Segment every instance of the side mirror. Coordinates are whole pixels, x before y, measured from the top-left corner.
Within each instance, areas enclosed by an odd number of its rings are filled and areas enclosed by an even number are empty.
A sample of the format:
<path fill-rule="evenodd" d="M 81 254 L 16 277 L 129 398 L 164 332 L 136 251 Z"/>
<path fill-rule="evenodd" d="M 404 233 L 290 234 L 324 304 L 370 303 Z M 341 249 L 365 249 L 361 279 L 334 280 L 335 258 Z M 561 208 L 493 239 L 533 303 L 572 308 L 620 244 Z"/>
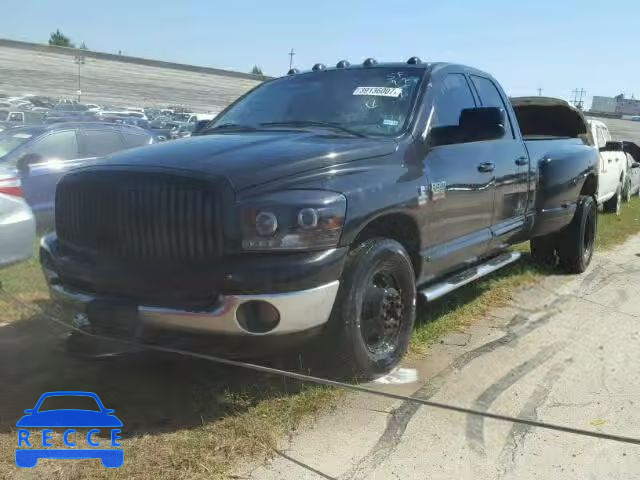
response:
<path fill-rule="evenodd" d="M 505 126 L 505 113 L 503 109 L 496 107 L 479 107 L 477 108 L 465 109 L 461 112 L 459 125 L 464 137 L 469 141 L 496 140 L 504 137 L 506 133 Z"/>
<path fill-rule="evenodd" d="M 633 164 L 632 162 L 631 168 L 635 169 L 640 168 L 640 163 L 636 162 L 634 162 Z"/>
<path fill-rule="evenodd" d="M 19 172 L 23 174 L 28 174 L 30 170 L 31 165 L 42 162 L 44 158 L 40 155 L 35 153 L 27 153 L 20 157 L 17 162 L 16 166 Z"/>

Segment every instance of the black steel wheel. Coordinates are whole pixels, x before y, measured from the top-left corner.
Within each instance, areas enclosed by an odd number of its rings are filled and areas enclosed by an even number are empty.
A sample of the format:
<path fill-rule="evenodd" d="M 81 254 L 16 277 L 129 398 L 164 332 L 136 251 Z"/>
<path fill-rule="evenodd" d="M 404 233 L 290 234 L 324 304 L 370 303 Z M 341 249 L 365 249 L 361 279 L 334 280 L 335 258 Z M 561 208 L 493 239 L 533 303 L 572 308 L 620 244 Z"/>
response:
<path fill-rule="evenodd" d="M 343 274 L 340 288 L 325 337 L 325 344 L 338 345 L 338 351 L 335 359 L 343 372 L 351 376 L 370 378 L 385 374 L 400 362 L 407 350 L 415 322 L 416 302 L 415 276 L 410 258 L 403 246 L 394 240 L 377 238 L 365 241 L 350 252 Z"/>
<path fill-rule="evenodd" d="M 595 243 L 597 231 L 597 210 L 595 200 L 589 196 L 580 196 L 573 220 L 560 235 L 560 241 L 558 247 L 558 254 L 561 267 L 569 273 L 581 273 L 585 271 L 592 259 L 595 247 Z"/>

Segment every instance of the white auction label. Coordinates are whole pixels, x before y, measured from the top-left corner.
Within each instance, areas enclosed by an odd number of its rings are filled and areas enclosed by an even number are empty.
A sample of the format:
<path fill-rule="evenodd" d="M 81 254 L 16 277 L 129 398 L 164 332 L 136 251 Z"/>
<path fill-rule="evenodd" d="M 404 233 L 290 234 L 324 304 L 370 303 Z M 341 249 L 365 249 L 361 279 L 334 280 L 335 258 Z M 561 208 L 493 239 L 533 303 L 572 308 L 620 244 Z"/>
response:
<path fill-rule="evenodd" d="M 358 87 L 354 90 L 353 95 L 372 96 L 393 97 L 398 98 L 402 93 L 402 88 L 382 87 Z"/>

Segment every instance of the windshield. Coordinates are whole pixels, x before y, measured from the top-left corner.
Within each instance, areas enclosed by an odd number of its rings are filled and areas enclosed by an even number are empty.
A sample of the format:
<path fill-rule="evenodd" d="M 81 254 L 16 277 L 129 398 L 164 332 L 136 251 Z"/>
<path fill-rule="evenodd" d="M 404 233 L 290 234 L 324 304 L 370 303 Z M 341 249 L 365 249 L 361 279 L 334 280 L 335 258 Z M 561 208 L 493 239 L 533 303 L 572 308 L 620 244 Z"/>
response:
<path fill-rule="evenodd" d="M 27 142 L 33 136 L 28 133 L 4 132 L 0 134 L 0 160 L 15 149 L 21 145 Z"/>
<path fill-rule="evenodd" d="M 403 130 L 410 114 L 423 75 L 424 68 L 384 68 L 337 70 L 284 77 L 261 86 L 240 100 L 214 122 L 209 128 L 220 127 L 226 125 L 242 125 L 263 126 L 271 124 L 280 124 L 312 122 L 334 124 L 366 135 L 396 135 Z"/>

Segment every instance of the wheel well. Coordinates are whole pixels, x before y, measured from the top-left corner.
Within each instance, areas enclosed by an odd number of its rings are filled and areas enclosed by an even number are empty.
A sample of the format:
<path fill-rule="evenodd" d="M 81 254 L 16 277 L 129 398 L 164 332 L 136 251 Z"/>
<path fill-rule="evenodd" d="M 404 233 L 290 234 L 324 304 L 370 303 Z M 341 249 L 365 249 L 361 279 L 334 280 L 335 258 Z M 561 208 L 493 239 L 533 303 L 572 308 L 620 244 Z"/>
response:
<path fill-rule="evenodd" d="M 422 260 L 420 254 L 420 236 L 418 228 L 414 220 L 407 215 L 401 214 L 389 214 L 375 219 L 368 224 L 359 232 L 352 245 L 358 245 L 368 239 L 379 237 L 391 239 L 396 241 L 402 245 L 410 256 L 416 277 L 419 277 L 422 264 Z"/>
<path fill-rule="evenodd" d="M 597 190 L 597 180 L 594 174 L 590 174 L 585 180 L 580 193 L 582 195 L 589 195 L 595 197 Z"/>

